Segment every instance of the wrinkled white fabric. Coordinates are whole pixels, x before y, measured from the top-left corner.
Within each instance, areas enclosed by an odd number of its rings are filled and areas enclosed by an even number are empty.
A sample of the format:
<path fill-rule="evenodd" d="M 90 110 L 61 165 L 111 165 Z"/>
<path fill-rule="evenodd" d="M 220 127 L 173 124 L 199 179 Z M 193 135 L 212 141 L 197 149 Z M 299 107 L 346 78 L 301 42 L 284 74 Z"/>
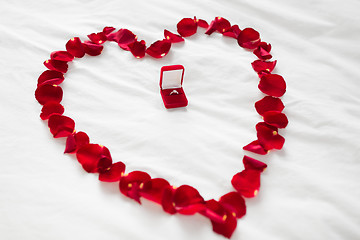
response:
<path fill-rule="evenodd" d="M 290 122 L 287 128 L 279 133 L 287 139 L 283 149 L 262 157 L 242 151 L 242 147 L 256 138 L 255 124 L 261 120 L 253 104 L 263 96 L 257 88 L 258 78 L 250 64 L 257 57 L 240 47 L 234 39 L 222 37 L 218 34 L 207 36 L 202 29 L 183 43 L 174 44 L 166 57 L 158 60 L 147 57 L 139 61 L 112 42 L 106 43 L 102 56 L 78 59 L 71 63 L 63 85 L 65 113 L 76 121 L 76 129 L 88 133 L 92 142 L 108 146 L 115 161 L 124 161 L 128 171 L 143 170 L 155 177 L 167 178 L 173 185 L 189 184 L 197 188 L 205 199 L 217 198 L 233 189 L 230 183 L 232 176 L 243 169 L 242 158 L 245 153 L 270 165 L 261 178 L 261 188 L 258 196 L 247 201 L 247 215 L 239 221 L 232 239 L 285 239 L 360 239 L 359 169 L 360 149 L 360 98 L 359 69 L 360 1 L 311 0 L 299 1 L 272 0 L 244 1 L 187 0 L 181 1 L 84 1 L 78 0 L 48 1 L 2 0 L 0 4 L 0 106 L 1 112 L 0 137 L 0 239 L 54 239 L 108 239 L 150 239 L 225 239 L 213 232 L 209 220 L 201 216 L 172 216 L 165 214 L 159 206 L 145 200 L 142 206 L 120 194 L 117 184 L 100 183 L 95 175 L 86 173 L 73 156 L 64 155 L 64 139 L 53 139 L 45 123 L 39 117 L 41 107 L 33 97 L 38 77 L 46 68 L 42 64 L 53 50 L 63 50 L 68 39 L 77 36 L 84 40 L 87 34 L 99 31 L 105 26 L 128 28 L 149 44 L 163 37 L 164 28 L 176 33 L 176 23 L 184 17 L 196 16 L 210 22 L 215 16 L 222 16 L 241 28 L 252 27 L 260 32 L 262 39 L 273 44 L 272 54 L 278 62 L 275 72 L 284 76 L 288 90 L 282 99 Z M 165 110 L 159 91 L 160 67 L 173 64 L 181 64 L 185 66 L 184 87 L 189 103 L 188 108 Z"/>

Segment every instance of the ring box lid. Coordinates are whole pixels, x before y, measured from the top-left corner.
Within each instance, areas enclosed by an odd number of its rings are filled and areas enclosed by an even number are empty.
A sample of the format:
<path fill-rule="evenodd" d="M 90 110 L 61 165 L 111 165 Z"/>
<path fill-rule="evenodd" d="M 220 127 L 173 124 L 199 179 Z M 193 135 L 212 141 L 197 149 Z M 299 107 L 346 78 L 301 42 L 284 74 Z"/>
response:
<path fill-rule="evenodd" d="M 160 88 L 163 89 L 173 89 L 182 88 L 183 79 L 184 73 L 184 66 L 180 65 L 173 65 L 169 66 L 163 66 L 161 69 L 160 84 Z"/>

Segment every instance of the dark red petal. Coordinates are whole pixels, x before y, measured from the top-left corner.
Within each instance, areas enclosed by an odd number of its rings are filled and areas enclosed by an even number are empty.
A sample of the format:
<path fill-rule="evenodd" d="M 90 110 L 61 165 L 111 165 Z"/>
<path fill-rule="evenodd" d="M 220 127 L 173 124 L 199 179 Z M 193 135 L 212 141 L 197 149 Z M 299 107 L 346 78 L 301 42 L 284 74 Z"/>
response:
<path fill-rule="evenodd" d="M 256 196 L 259 190 L 260 186 L 260 171 L 250 169 L 246 169 L 234 175 L 231 181 L 232 184 L 235 189 L 243 196 L 249 198 Z"/>
<path fill-rule="evenodd" d="M 146 48 L 146 44 L 144 40 L 142 40 L 139 42 L 137 41 L 132 43 L 128 45 L 129 48 L 131 53 L 137 58 L 143 58 L 145 55 Z"/>
<path fill-rule="evenodd" d="M 38 81 L 38 86 L 40 85 L 49 84 L 53 85 L 53 84 L 57 85 L 63 82 L 64 80 L 64 74 L 60 72 L 52 70 L 46 70 L 39 76 Z"/>
<path fill-rule="evenodd" d="M 51 115 L 55 114 L 62 115 L 64 112 L 64 108 L 61 104 L 57 103 L 56 103 L 51 102 L 44 105 L 41 111 L 40 117 L 43 121 L 44 120 L 48 119 Z"/>
<path fill-rule="evenodd" d="M 246 28 L 240 32 L 238 38 L 238 43 L 241 47 L 249 49 L 254 49 L 259 45 L 261 41 L 260 38 L 260 34 L 255 30 L 251 28 Z"/>
<path fill-rule="evenodd" d="M 129 44 L 135 42 L 137 38 L 137 36 L 129 30 L 127 29 L 120 29 L 120 30 L 114 33 L 109 34 L 107 37 L 108 40 L 117 42 L 120 47 L 125 50 L 129 50 L 128 47 Z"/>
<path fill-rule="evenodd" d="M 263 60 L 267 60 L 272 58 L 272 55 L 270 54 L 271 48 L 271 44 L 267 44 L 266 42 L 261 42 L 257 48 L 255 49 L 253 53 L 260 59 Z"/>
<path fill-rule="evenodd" d="M 223 223 L 216 222 L 214 221 L 210 221 L 212 222 L 213 230 L 214 232 L 224 236 L 225 237 L 230 239 L 237 226 L 237 220 L 233 215 L 229 214 L 224 216 L 227 216 L 223 218 L 225 218 L 225 222 Z"/>
<path fill-rule="evenodd" d="M 35 97 L 40 104 L 43 105 L 47 104 L 48 103 L 60 103 L 62 99 L 63 95 L 63 92 L 61 87 L 56 85 L 44 84 L 45 85 L 41 85 L 36 89 L 35 93 Z"/>
<path fill-rule="evenodd" d="M 133 199 L 139 203 L 141 204 L 140 199 L 140 186 L 151 179 L 150 175 L 145 172 L 139 171 L 134 171 L 121 177 L 119 186 L 120 188 L 121 193 L 122 193 L 126 196 Z"/>
<path fill-rule="evenodd" d="M 177 25 L 177 30 L 179 34 L 183 37 L 188 37 L 195 34 L 197 31 L 197 21 L 191 18 L 183 18 Z"/>
<path fill-rule="evenodd" d="M 267 168 L 267 164 L 264 163 L 253 158 L 249 157 L 245 155 L 243 159 L 243 162 L 245 169 L 251 169 L 256 170 L 262 172 Z"/>
<path fill-rule="evenodd" d="M 182 185 L 176 189 L 173 197 L 173 201 L 176 209 L 179 213 L 187 215 L 191 215 L 204 209 L 205 207 L 204 203 L 205 203 L 203 198 L 202 197 L 196 189 L 190 186 L 186 185 Z"/>
<path fill-rule="evenodd" d="M 74 153 L 80 148 L 85 145 L 89 144 L 90 141 L 88 135 L 84 132 L 80 132 L 82 131 L 78 132 L 68 136 L 66 143 L 66 147 L 64 153 Z"/>
<path fill-rule="evenodd" d="M 227 213 L 226 209 L 217 201 L 213 199 L 212 199 L 205 202 L 205 209 L 200 213 L 203 215 L 208 218 L 212 221 L 218 222 L 220 223 L 224 223 Z"/>
<path fill-rule="evenodd" d="M 216 26 L 216 30 L 221 33 L 224 33 L 227 29 L 231 28 L 231 24 L 230 23 L 227 19 L 221 17 L 217 17 L 215 18 Z"/>
<path fill-rule="evenodd" d="M 257 135 L 259 142 L 264 148 L 269 150 L 276 149 L 280 149 L 282 148 L 285 141 L 285 140 L 282 136 L 278 134 L 277 129 L 276 127 L 267 124 L 263 122 L 256 125 Z"/>
<path fill-rule="evenodd" d="M 68 69 L 68 65 L 67 62 L 56 60 L 50 60 L 52 59 L 44 61 L 44 65 L 50 70 L 59 71 L 59 72 L 66 73 Z"/>
<path fill-rule="evenodd" d="M 170 186 L 170 184 L 165 179 L 159 178 L 154 178 L 144 183 L 141 189 L 140 195 L 145 198 L 154 202 L 161 204 L 163 196 L 164 189 Z"/>
<path fill-rule="evenodd" d="M 104 157 L 100 159 L 97 166 L 98 170 L 96 171 L 100 173 L 100 174 L 106 172 L 111 167 L 112 163 L 112 159 L 106 158 L 108 157 Z"/>
<path fill-rule="evenodd" d="M 275 97 L 279 97 L 283 96 L 286 91 L 286 85 L 285 81 L 282 76 L 275 74 L 269 74 L 262 76 L 259 84 L 258 87 L 262 92 L 268 95 Z"/>
<path fill-rule="evenodd" d="M 99 176 L 99 180 L 105 182 L 115 182 L 120 181 L 120 180 L 122 176 L 125 171 L 125 164 L 121 162 L 118 162 L 111 165 L 110 168 L 105 171 L 100 173 Z"/>
<path fill-rule="evenodd" d="M 85 41 L 83 44 L 84 49 L 85 53 L 91 56 L 96 56 L 100 55 L 103 49 L 103 45 L 95 44 L 89 41 Z"/>
<path fill-rule="evenodd" d="M 242 148 L 247 151 L 248 151 L 262 155 L 266 155 L 269 151 L 264 148 L 259 142 L 260 141 L 256 140 L 247 145 Z"/>
<path fill-rule="evenodd" d="M 281 100 L 282 99 L 272 97 L 270 96 L 265 96 L 264 98 L 256 102 L 255 105 L 256 110 L 259 114 L 263 116 L 264 114 L 265 113 L 269 111 L 274 111 L 281 112 L 284 108 L 285 107 Z"/>
<path fill-rule="evenodd" d="M 104 27 L 103 32 L 106 36 L 107 35 L 113 32 L 115 29 L 114 27 Z"/>
<path fill-rule="evenodd" d="M 104 146 L 97 144 L 87 144 L 81 147 L 80 147 L 76 153 L 76 155 L 77 159 L 82 166 L 86 171 L 90 173 L 94 173 L 99 171 L 99 164 L 100 160 L 105 159 L 112 160 L 109 150 Z"/>
<path fill-rule="evenodd" d="M 78 58 L 82 58 L 85 54 L 85 51 L 83 45 L 81 41 L 78 37 L 77 37 L 70 39 L 66 44 L 66 50 L 72 55 Z"/>
<path fill-rule="evenodd" d="M 61 115 L 51 115 L 49 118 L 48 123 L 49 129 L 50 127 L 50 132 L 53 134 L 54 138 L 66 137 L 74 133 L 75 124 L 74 120 L 68 117 Z"/>
<path fill-rule="evenodd" d="M 74 135 L 75 134 L 72 134 L 68 136 L 66 141 L 66 145 L 64 153 L 75 153 L 76 149 L 76 141 Z"/>
<path fill-rule="evenodd" d="M 266 71 L 270 73 L 272 72 L 276 65 L 277 61 L 267 61 L 257 60 L 252 63 L 252 65 L 253 69 L 258 73 L 262 71 Z"/>
<path fill-rule="evenodd" d="M 173 196 L 175 191 L 173 187 L 172 186 L 168 186 L 163 190 L 163 194 L 161 202 L 162 207 L 164 211 L 170 214 L 174 214 L 177 212 L 174 205 L 175 205 L 173 201 Z"/>
<path fill-rule="evenodd" d="M 73 60 L 74 58 L 75 57 L 68 52 L 66 51 L 56 51 L 51 53 L 50 57 L 52 60 L 56 60 L 68 62 Z"/>
<path fill-rule="evenodd" d="M 104 32 L 101 32 L 97 33 L 93 33 L 88 35 L 88 37 L 91 41 L 92 42 L 96 44 L 100 44 L 104 43 L 107 39 L 106 34 Z"/>
<path fill-rule="evenodd" d="M 196 19 L 197 24 L 199 27 L 206 28 L 206 30 L 209 26 L 209 25 L 205 20 L 201 19 Z"/>
<path fill-rule="evenodd" d="M 246 213 L 246 207 L 244 198 L 238 193 L 236 192 L 231 192 L 229 193 L 224 195 L 220 198 L 219 203 L 233 215 L 234 217 L 239 218 L 243 217 Z"/>
<path fill-rule="evenodd" d="M 285 114 L 277 111 L 268 111 L 264 113 L 263 117 L 265 122 L 270 125 L 274 126 L 278 128 L 285 128 L 288 124 L 288 120 Z"/>
<path fill-rule="evenodd" d="M 233 26 L 225 30 L 226 31 L 222 33 L 224 34 L 222 35 L 230 37 L 237 39 L 241 31 L 238 25 L 233 25 Z"/>
<path fill-rule="evenodd" d="M 149 47 L 146 49 L 146 53 L 155 58 L 161 58 L 167 55 L 171 47 L 171 43 L 169 40 L 163 39 L 165 40 L 160 40 L 155 42 Z"/>
<path fill-rule="evenodd" d="M 164 31 L 164 35 L 165 39 L 169 40 L 170 41 L 172 42 L 170 43 L 176 43 L 184 41 L 184 38 L 179 35 L 172 33 L 169 31 L 165 29 Z"/>
<path fill-rule="evenodd" d="M 205 34 L 210 35 L 217 30 L 216 23 L 216 22 L 214 19 L 210 24 L 206 30 Z"/>

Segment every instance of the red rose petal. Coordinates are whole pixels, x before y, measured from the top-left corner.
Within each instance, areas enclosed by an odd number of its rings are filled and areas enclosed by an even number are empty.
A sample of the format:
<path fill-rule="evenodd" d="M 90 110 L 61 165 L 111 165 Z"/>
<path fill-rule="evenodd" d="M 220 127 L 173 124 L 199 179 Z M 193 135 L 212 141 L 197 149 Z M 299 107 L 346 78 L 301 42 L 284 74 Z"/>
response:
<path fill-rule="evenodd" d="M 224 236 L 225 237 L 230 239 L 232 235 L 235 230 L 237 225 L 237 221 L 235 217 L 231 215 L 227 214 L 229 215 L 225 215 L 225 222 L 223 223 L 216 222 L 214 221 L 210 221 L 212 222 L 213 230 L 214 232 Z"/>
<path fill-rule="evenodd" d="M 62 115 L 64 112 L 64 108 L 61 104 L 52 102 L 51 102 L 44 105 L 41 111 L 40 117 L 43 121 L 44 120 L 48 119 L 51 115 L 55 114 Z"/>
<path fill-rule="evenodd" d="M 217 17 L 215 18 L 216 26 L 216 30 L 220 33 L 224 33 L 227 29 L 231 28 L 231 24 L 230 23 L 227 19 L 221 17 Z"/>
<path fill-rule="evenodd" d="M 237 39 L 241 31 L 238 25 L 233 25 L 233 26 L 225 30 L 226 31 L 222 33 L 224 34 L 222 35 L 230 37 Z"/>
<path fill-rule="evenodd" d="M 155 58 L 161 58 L 167 55 L 171 47 L 171 43 L 169 40 L 163 39 L 165 40 L 160 40 L 155 42 L 149 47 L 146 49 L 146 53 Z"/>
<path fill-rule="evenodd" d="M 99 172 L 99 167 L 103 167 L 101 163 L 106 161 L 107 163 L 112 160 L 109 150 L 104 146 L 97 144 L 87 144 L 81 147 L 80 147 L 76 153 L 76 155 L 77 159 L 82 166 L 87 172 L 92 173 Z M 108 159 L 109 160 L 104 160 L 104 159 Z"/>
<path fill-rule="evenodd" d="M 104 157 L 100 159 L 97 165 L 98 170 L 96 171 L 100 173 L 100 174 L 105 172 L 109 170 L 112 164 L 112 159 L 106 158 L 108 157 Z"/>
<path fill-rule="evenodd" d="M 250 169 L 246 169 L 241 172 L 235 174 L 231 181 L 232 184 L 235 189 L 243 196 L 249 198 L 256 196 L 259 190 L 260 186 L 260 171 Z"/>
<path fill-rule="evenodd" d="M 85 145 L 89 144 L 90 140 L 88 136 L 85 132 L 80 132 L 82 131 L 78 132 L 68 136 L 66 143 L 66 147 L 64 153 L 74 153 L 80 148 Z"/>
<path fill-rule="evenodd" d="M 267 60 L 272 58 L 272 55 L 270 54 L 271 48 L 271 44 L 268 44 L 264 42 L 261 42 L 257 48 L 255 49 L 253 53 L 260 59 L 263 60 Z"/>
<path fill-rule="evenodd" d="M 215 20 L 211 21 L 211 22 L 206 30 L 205 34 L 210 35 L 217 30 L 216 25 L 216 21 Z"/>
<path fill-rule="evenodd" d="M 137 37 L 136 35 L 129 30 L 127 29 L 121 29 L 114 33 L 110 33 L 107 37 L 108 40 L 117 42 L 120 47 L 125 50 L 129 50 L 128 45 L 136 41 Z"/>
<path fill-rule="evenodd" d="M 264 98 L 256 102 L 255 105 L 256 110 L 259 114 L 263 116 L 266 112 L 270 111 L 274 111 L 281 112 L 284 108 L 285 107 L 281 100 L 282 99 L 272 97 L 270 96 L 265 96 Z"/>
<path fill-rule="evenodd" d="M 172 186 L 168 186 L 163 190 L 163 194 L 161 202 L 162 207 L 164 211 L 170 214 L 174 214 L 177 212 L 174 205 L 175 205 L 173 202 L 173 197 L 175 190 Z"/>
<path fill-rule="evenodd" d="M 183 37 L 188 37 L 194 35 L 197 31 L 197 21 L 191 18 L 183 18 L 177 25 L 177 30 L 179 34 Z"/>
<path fill-rule="evenodd" d="M 112 164 L 109 169 L 99 174 L 99 180 L 105 182 L 115 182 L 120 181 L 121 178 L 125 171 L 125 164 L 121 162 L 117 162 L 117 163 Z"/>
<path fill-rule="evenodd" d="M 265 122 L 270 125 L 274 126 L 278 128 L 285 128 L 288 124 L 288 120 L 285 114 L 277 111 L 268 111 L 264 113 L 263 117 Z"/>
<path fill-rule="evenodd" d="M 133 171 L 128 174 L 121 177 L 119 186 L 120 188 L 121 193 L 122 193 L 126 196 L 135 200 L 136 201 L 140 204 L 141 204 L 140 199 L 140 192 L 139 194 L 141 184 L 143 184 L 151 179 L 150 175 L 145 172 L 139 171 Z"/>
<path fill-rule="evenodd" d="M 212 199 L 205 202 L 205 209 L 200 213 L 211 220 L 216 222 L 223 223 L 225 222 L 225 217 L 228 213 L 226 209 L 217 201 L 213 199 Z"/>
<path fill-rule="evenodd" d="M 286 85 L 285 81 L 282 76 L 275 74 L 268 74 L 263 76 L 262 76 L 259 84 L 258 87 L 262 92 L 268 95 L 275 97 L 281 97 L 286 91 Z"/>
<path fill-rule="evenodd" d="M 276 149 L 280 149 L 282 148 L 285 141 L 285 140 L 282 136 L 278 134 L 277 128 L 267 124 L 263 122 L 256 124 L 257 135 L 259 142 L 264 148 L 269 150 Z"/>
<path fill-rule="evenodd" d="M 68 65 L 67 62 L 56 60 L 50 60 L 52 59 L 44 61 L 44 65 L 50 70 L 59 71 L 59 72 L 66 73 L 68 69 Z"/>
<path fill-rule="evenodd" d="M 72 55 L 78 58 L 82 58 L 85 54 L 85 51 L 82 43 L 80 39 L 81 38 L 75 37 L 71 39 L 66 43 L 66 50 Z"/>
<path fill-rule="evenodd" d="M 68 117 L 61 115 L 52 115 L 49 117 L 48 124 L 49 129 L 50 127 L 50 132 L 53 134 L 54 138 L 66 137 L 74 133 L 75 124 L 74 120 Z"/>
<path fill-rule="evenodd" d="M 136 41 L 128 45 L 129 48 L 131 53 L 137 58 L 143 58 L 145 56 L 146 48 L 146 44 L 144 40 L 139 41 L 141 42 Z"/>
<path fill-rule="evenodd" d="M 145 198 L 151 201 L 161 204 L 163 196 L 164 189 L 170 186 L 170 184 L 165 179 L 159 178 L 154 178 L 144 183 L 142 188 L 141 189 L 140 195 Z"/>
<path fill-rule="evenodd" d="M 182 185 L 175 190 L 173 197 L 173 201 L 175 205 L 175 209 L 180 213 L 186 215 L 192 215 L 204 209 L 205 207 L 204 203 L 205 203 L 203 198 L 202 197 L 196 189 L 190 186 L 186 185 Z"/>
<path fill-rule="evenodd" d="M 56 60 L 68 62 L 73 60 L 74 58 L 75 57 L 68 52 L 66 51 L 56 51 L 51 53 L 50 57 L 52 60 Z"/>
<path fill-rule="evenodd" d="M 251 169 L 256 170 L 262 172 L 267 168 L 267 164 L 264 163 L 253 158 L 249 157 L 245 155 L 243 159 L 243 162 L 245 169 Z"/>
<path fill-rule="evenodd" d="M 267 61 L 257 60 L 252 63 L 252 65 L 253 69 L 258 73 L 262 71 L 266 71 L 270 73 L 272 72 L 276 65 L 277 61 Z"/>
<path fill-rule="evenodd" d="M 57 85 L 63 82 L 64 80 L 64 74 L 60 72 L 52 70 L 46 70 L 39 76 L 38 81 L 38 86 L 46 84 L 50 84 L 53 85 L 53 84 Z"/>
<path fill-rule="evenodd" d="M 255 30 L 251 28 L 246 28 L 240 32 L 238 38 L 238 43 L 241 47 L 249 49 L 254 49 L 259 45 L 261 41 L 260 38 L 260 34 Z"/>
<path fill-rule="evenodd" d="M 44 84 L 45 85 L 41 85 L 36 89 L 35 93 L 35 97 L 38 102 L 42 105 L 44 105 L 48 103 L 60 103 L 62 99 L 63 95 L 63 92 L 61 87 L 56 85 Z"/>
<path fill-rule="evenodd" d="M 107 39 L 106 34 L 104 32 L 101 32 L 97 33 L 93 33 L 88 35 L 88 37 L 91 41 L 92 42 L 96 44 L 100 44 L 104 43 Z"/>
<path fill-rule="evenodd" d="M 256 140 L 247 145 L 242 148 L 247 151 L 248 151 L 262 155 L 266 155 L 269 151 L 264 148 L 259 142 L 260 141 Z"/>
<path fill-rule="evenodd" d="M 243 217 L 246 213 L 246 207 L 244 198 L 238 193 L 236 192 L 231 192 L 229 193 L 224 195 L 220 198 L 219 203 L 233 215 L 235 216 L 233 217 L 239 218 Z"/>
<path fill-rule="evenodd" d="M 209 24 L 207 23 L 208 22 L 202 19 L 196 19 L 197 24 L 199 27 L 206 28 L 206 30 L 209 26 Z"/>
<path fill-rule="evenodd" d="M 114 27 L 104 27 L 103 32 L 106 36 L 107 35 L 113 32 L 115 29 Z"/>
<path fill-rule="evenodd" d="M 169 31 L 165 29 L 164 31 L 164 35 L 165 39 L 169 40 L 170 41 L 172 42 L 170 43 L 176 43 L 184 41 L 184 38 L 179 35 L 172 33 Z"/>
<path fill-rule="evenodd" d="M 84 49 L 85 53 L 91 56 L 96 56 L 100 55 L 103 49 L 103 45 L 95 44 L 89 41 L 85 41 L 83 44 Z"/>

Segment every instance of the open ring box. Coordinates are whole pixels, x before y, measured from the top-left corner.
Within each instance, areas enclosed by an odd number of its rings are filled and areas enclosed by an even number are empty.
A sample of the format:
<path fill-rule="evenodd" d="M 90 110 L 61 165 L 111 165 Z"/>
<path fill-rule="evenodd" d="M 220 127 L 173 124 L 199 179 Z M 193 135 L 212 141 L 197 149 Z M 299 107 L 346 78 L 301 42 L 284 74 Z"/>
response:
<path fill-rule="evenodd" d="M 170 66 L 164 66 L 161 68 L 160 83 L 160 90 L 163 101 L 166 108 L 173 108 L 184 107 L 188 105 L 188 101 L 186 97 L 185 93 L 182 87 L 184 72 L 184 67 L 181 65 L 172 65 Z"/>

